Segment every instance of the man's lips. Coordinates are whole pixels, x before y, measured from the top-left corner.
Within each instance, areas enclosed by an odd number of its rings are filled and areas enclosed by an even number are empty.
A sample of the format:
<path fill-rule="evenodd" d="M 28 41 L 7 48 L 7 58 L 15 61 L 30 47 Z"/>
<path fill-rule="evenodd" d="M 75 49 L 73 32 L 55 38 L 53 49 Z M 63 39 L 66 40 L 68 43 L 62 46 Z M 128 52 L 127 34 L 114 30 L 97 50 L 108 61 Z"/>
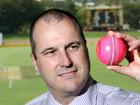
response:
<path fill-rule="evenodd" d="M 58 76 L 63 76 L 66 75 L 64 76 L 72 75 L 78 71 L 76 70 L 67 70 L 69 71 L 64 71 L 59 74 Z"/>
<path fill-rule="evenodd" d="M 70 79 L 71 79 L 76 76 L 76 74 L 77 70 L 73 70 L 73 71 L 63 73 L 58 76 L 62 78 L 65 80 Z"/>
<path fill-rule="evenodd" d="M 73 65 L 72 67 L 66 68 L 68 67 L 59 68 L 57 71 L 57 76 L 60 76 L 72 73 L 79 71 L 78 70 L 77 66 Z"/>

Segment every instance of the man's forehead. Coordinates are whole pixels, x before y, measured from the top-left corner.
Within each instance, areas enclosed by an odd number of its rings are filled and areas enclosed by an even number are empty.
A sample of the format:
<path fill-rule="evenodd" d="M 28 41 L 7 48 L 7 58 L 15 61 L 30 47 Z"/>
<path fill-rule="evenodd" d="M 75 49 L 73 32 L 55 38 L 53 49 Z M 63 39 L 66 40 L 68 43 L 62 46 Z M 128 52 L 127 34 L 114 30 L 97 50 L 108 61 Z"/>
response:
<path fill-rule="evenodd" d="M 63 20 L 59 21 L 54 21 L 47 23 L 46 20 L 45 22 L 43 18 L 42 18 L 36 22 L 33 33 L 36 33 L 37 31 L 41 31 L 40 32 L 44 30 L 45 32 L 48 28 L 49 29 L 53 28 L 51 29 L 58 28 L 61 30 L 62 30 L 61 28 L 62 26 L 64 31 L 68 25 L 70 29 L 71 28 L 72 28 L 78 32 L 77 28 L 72 21 L 73 20 L 71 20 L 68 18 L 64 18 Z M 62 23 L 61 27 L 58 26 Z"/>
<path fill-rule="evenodd" d="M 53 25 L 53 29 L 59 22 L 54 21 L 47 23 L 49 22 L 47 22 L 42 18 L 40 19 L 36 22 L 36 23 L 34 27 L 34 31 L 32 32 L 36 33 L 38 31 L 42 31 L 43 29 L 47 30 L 48 27 L 49 29 L 51 25 Z M 61 22 L 63 22 L 62 20 Z"/>
<path fill-rule="evenodd" d="M 35 24 L 37 24 L 41 22 L 46 23 L 44 24 L 49 24 L 58 23 L 62 21 L 67 20 L 72 21 L 69 17 L 65 16 L 60 18 L 56 18 L 52 16 L 42 16 L 40 19 L 39 18 Z"/>
<path fill-rule="evenodd" d="M 64 20 L 58 23 L 52 23 L 54 22 L 50 23 L 46 23 L 42 20 L 40 20 L 36 25 L 34 29 L 33 33 L 36 37 L 37 34 L 37 36 L 41 34 L 47 34 L 45 35 L 52 34 L 48 36 L 53 36 L 51 35 L 57 33 L 55 34 L 75 34 L 73 35 L 77 34 L 75 35 L 79 34 L 79 32 L 75 27 L 72 23 L 71 25 L 71 22 L 70 22 L 66 20 L 67 21 Z M 65 35 L 62 37 L 67 36 Z"/>
<path fill-rule="evenodd" d="M 64 16 L 61 18 L 52 18 L 54 17 L 50 18 L 48 17 L 47 19 L 44 15 L 44 17 L 41 17 L 40 20 L 39 18 L 35 24 L 35 26 L 40 24 L 44 24 L 48 25 L 53 24 L 58 24 L 58 23 L 66 21 L 70 23 L 74 26 L 75 26 L 76 22 L 74 22 L 74 20 L 69 17 L 65 16 Z"/>

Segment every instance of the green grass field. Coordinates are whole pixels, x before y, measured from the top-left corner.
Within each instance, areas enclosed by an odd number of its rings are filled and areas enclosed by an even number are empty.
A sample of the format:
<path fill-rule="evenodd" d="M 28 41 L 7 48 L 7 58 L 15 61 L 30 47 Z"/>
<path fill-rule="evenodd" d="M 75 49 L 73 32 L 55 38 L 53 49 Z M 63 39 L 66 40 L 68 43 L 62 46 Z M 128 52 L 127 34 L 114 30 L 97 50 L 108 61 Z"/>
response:
<path fill-rule="evenodd" d="M 22 47 L 12 47 L 8 48 L 6 47 L 4 48 L 0 48 L 0 67 L 1 69 L 3 65 L 4 66 L 8 68 L 16 67 L 16 66 L 20 67 L 21 77 L 23 78 L 16 80 L 15 79 L 12 83 L 12 88 L 9 88 L 9 80 L 7 79 L 0 79 L 0 105 L 23 105 L 30 100 L 35 97 L 41 94 L 46 91 L 47 91 L 47 89 L 43 81 L 40 77 L 41 76 L 37 76 L 35 71 L 31 63 L 30 56 L 30 47 L 28 46 L 24 46 Z M 95 55 L 95 51 L 96 41 L 94 43 L 94 40 L 91 44 L 89 41 L 88 46 L 90 56 L 91 64 L 91 74 L 95 80 L 96 80 L 99 82 L 110 85 L 117 86 L 126 90 L 135 91 L 140 93 L 140 83 L 137 82 L 127 77 L 113 72 L 106 69 L 106 66 L 100 63 L 97 59 Z M 101 36 L 106 33 L 92 33 L 90 32 L 86 34 L 87 39 L 92 37 L 92 38 L 96 37 L 96 38 Z M 17 36 L 15 39 L 11 37 L 10 39 L 9 37 L 5 40 L 14 40 L 18 39 L 19 40 Z M 133 35 L 139 37 L 139 33 L 133 33 Z M 125 65 L 127 65 L 127 61 L 126 63 L 125 59 L 122 63 Z M 26 37 L 24 40 L 26 39 L 27 41 Z"/>

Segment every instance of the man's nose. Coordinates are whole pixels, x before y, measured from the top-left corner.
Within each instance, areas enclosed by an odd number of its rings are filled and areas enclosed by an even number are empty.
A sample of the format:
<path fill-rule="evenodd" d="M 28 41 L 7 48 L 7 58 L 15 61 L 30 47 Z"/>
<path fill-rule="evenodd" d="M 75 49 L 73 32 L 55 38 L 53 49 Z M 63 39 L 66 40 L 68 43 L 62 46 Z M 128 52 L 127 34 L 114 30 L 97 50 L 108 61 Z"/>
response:
<path fill-rule="evenodd" d="M 63 52 L 61 55 L 60 60 L 61 58 L 61 66 L 66 67 L 68 67 L 72 66 L 72 61 L 70 56 L 67 52 Z"/>

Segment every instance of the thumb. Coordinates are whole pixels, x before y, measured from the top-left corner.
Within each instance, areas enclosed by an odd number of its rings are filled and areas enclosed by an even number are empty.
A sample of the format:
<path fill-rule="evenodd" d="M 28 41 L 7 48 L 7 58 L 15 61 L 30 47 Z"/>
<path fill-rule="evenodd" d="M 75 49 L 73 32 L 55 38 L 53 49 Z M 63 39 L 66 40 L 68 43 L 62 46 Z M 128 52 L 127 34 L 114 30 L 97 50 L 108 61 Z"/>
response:
<path fill-rule="evenodd" d="M 131 70 L 126 66 L 107 66 L 107 69 L 111 70 L 118 73 L 128 76 L 132 78 L 133 74 L 133 71 Z"/>

